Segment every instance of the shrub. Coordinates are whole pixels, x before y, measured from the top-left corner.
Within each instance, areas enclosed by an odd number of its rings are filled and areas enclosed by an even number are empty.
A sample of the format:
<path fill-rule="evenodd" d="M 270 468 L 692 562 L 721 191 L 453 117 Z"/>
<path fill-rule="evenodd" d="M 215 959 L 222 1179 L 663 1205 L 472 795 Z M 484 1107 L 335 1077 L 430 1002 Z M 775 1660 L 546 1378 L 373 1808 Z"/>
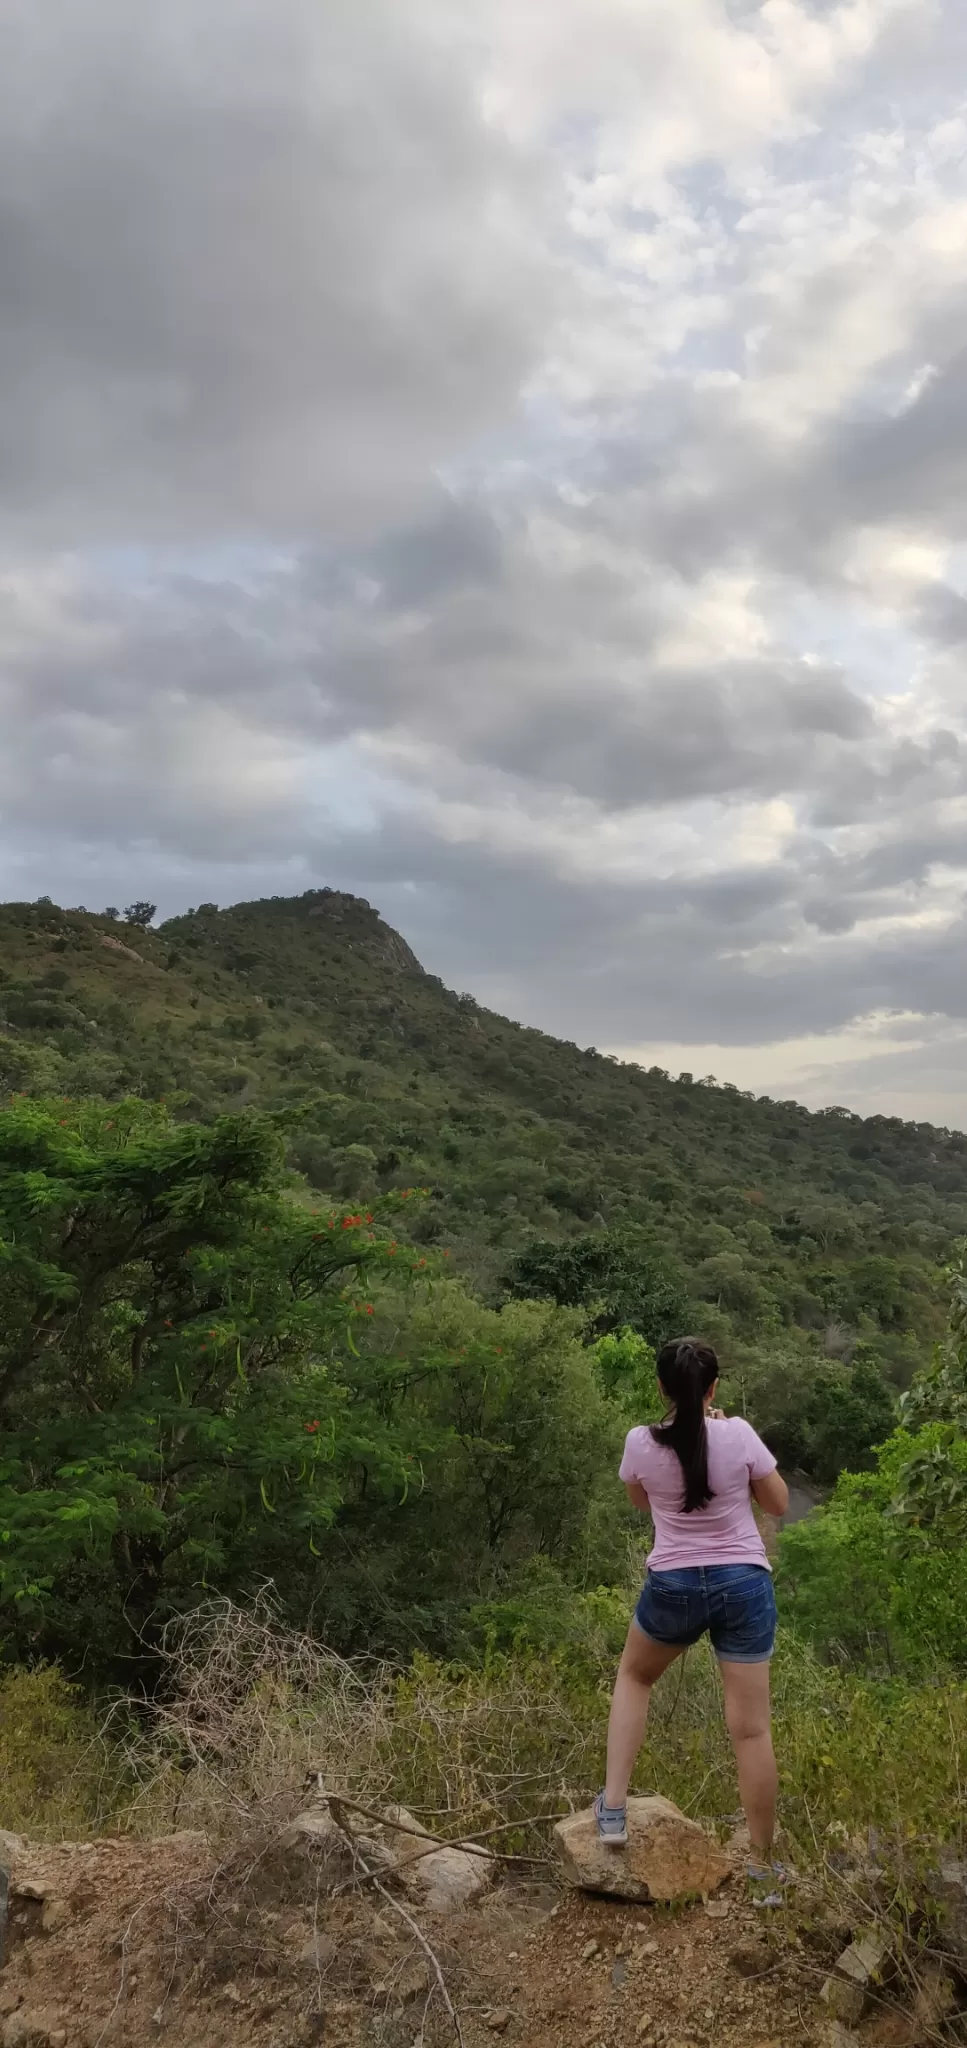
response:
<path fill-rule="evenodd" d="M 347 1662 L 279 1626 L 265 1602 L 252 1614 L 222 1602 L 194 1616 L 171 1645 L 171 1691 L 153 1735 L 127 1754 L 141 1788 L 128 1816 L 131 1826 L 202 1825 L 217 1838 L 272 1833 L 295 1811 L 311 1776 L 370 1803 L 391 1799 L 435 1816 L 441 1834 L 500 1829 L 504 1848 L 542 1851 L 554 1816 L 589 1801 L 602 1782 L 609 1696 L 629 1604 L 623 1592 L 608 1589 L 575 1599 L 558 1645 L 530 1641 L 524 1615 L 514 1645 L 462 1666 L 418 1656 L 408 1670 Z M 817 1864 L 846 1835 L 875 1828 L 883 1846 L 950 1841 L 963 1826 L 962 1787 L 967 1778 L 967 1693 L 943 1677 L 880 1686 L 822 1665 L 804 1644 L 782 1635 L 773 1672 L 782 1823 L 802 1864 Z M 737 1792 L 715 1660 L 704 1643 L 672 1670 L 653 1696 L 651 1727 L 634 1781 L 641 1790 L 658 1787 L 689 1813 L 727 1829 L 736 1817 Z"/>
<path fill-rule="evenodd" d="M 51 1665 L 13 1670 L 0 1679 L 0 1825 L 12 1831 L 53 1838 L 82 1835 L 103 1825 L 122 1800 L 121 1751 L 104 1747 L 93 1711 L 80 1692 L 71 1686 L 57 1667 Z"/>

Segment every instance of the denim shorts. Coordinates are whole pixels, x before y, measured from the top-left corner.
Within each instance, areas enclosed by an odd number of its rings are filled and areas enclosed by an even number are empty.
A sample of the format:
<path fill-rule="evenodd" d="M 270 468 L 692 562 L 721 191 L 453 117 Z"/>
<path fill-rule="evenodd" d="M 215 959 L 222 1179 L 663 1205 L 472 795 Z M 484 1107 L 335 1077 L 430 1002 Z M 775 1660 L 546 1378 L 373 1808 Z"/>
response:
<path fill-rule="evenodd" d="M 635 1613 L 635 1622 L 646 1636 L 662 1645 L 689 1647 L 707 1631 L 717 1658 L 731 1662 L 756 1663 L 769 1660 L 773 1653 L 777 1622 L 775 1598 L 771 1574 L 765 1566 L 738 1564 L 694 1567 L 663 1572 L 649 1570 Z"/>

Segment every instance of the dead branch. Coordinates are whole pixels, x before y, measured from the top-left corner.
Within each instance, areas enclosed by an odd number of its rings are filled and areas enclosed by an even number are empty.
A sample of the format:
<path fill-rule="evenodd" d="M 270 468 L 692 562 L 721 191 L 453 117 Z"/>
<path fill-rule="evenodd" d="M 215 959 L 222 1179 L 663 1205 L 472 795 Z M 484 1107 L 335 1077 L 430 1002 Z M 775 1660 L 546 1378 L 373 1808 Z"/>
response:
<path fill-rule="evenodd" d="M 345 1812 L 337 1797 L 329 1795 L 330 1810 L 348 1845 L 354 1860 L 360 1864 L 367 1881 L 372 1883 L 383 1899 L 403 1921 L 425 1954 L 435 1977 L 446 2010 L 451 2020 L 459 2048 L 464 2048 L 464 2039 L 459 2018 L 449 1993 L 442 1967 L 434 1950 L 417 1922 L 407 1909 L 382 1883 L 377 1873 L 367 1865 L 358 1848 Z"/>

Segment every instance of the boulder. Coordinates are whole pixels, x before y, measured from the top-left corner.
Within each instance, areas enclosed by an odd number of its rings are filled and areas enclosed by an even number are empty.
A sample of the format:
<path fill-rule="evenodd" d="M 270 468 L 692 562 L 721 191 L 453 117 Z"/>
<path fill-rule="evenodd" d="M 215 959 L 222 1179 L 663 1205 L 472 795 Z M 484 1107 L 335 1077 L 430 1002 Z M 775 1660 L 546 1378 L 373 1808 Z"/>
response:
<path fill-rule="evenodd" d="M 496 1866 L 492 1858 L 474 1854 L 454 1843 L 427 1850 L 431 1837 L 405 1808 L 395 1807 L 385 1809 L 385 1823 L 356 1822 L 351 1809 L 340 1804 L 340 1822 L 335 1819 L 326 1803 L 306 1810 L 291 1822 L 280 1838 L 279 1851 L 290 1886 L 303 1892 L 308 1872 L 314 1884 L 330 1891 L 369 1870 L 400 1885 L 421 1908 L 440 1913 L 452 1912 L 469 1903 L 492 1884 Z"/>
<path fill-rule="evenodd" d="M 320 1887 L 327 1891 L 352 1880 L 355 1864 L 352 1848 L 326 1806 L 299 1813 L 285 1829 L 279 1840 L 277 1856 L 271 1860 L 280 1864 L 287 1883 L 297 1894 Z"/>
<path fill-rule="evenodd" d="M 471 1852 L 457 1844 L 450 1844 L 428 1852 L 424 1845 L 431 1837 L 405 1808 L 396 1807 L 386 1810 L 386 1818 L 398 1825 L 385 1833 L 392 1839 L 396 1858 L 396 1876 L 415 1902 L 434 1912 L 447 1913 L 461 1908 L 486 1891 L 493 1881 L 496 1867 L 493 1858 Z M 401 1826 L 412 1832 L 400 1832 Z"/>
<path fill-rule="evenodd" d="M 554 1830 L 555 1845 L 564 1880 L 573 1887 L 635 1902 L 668 1903 L 713 1892 L 732 1874 L 729 1858 L 698 1823 L 686 1817 L 673 1803 L 659 1795 L 628 1799 L 628 1845 L 620 1848 L 601 1842 L 591 1807 L 559 1820 Z"/>

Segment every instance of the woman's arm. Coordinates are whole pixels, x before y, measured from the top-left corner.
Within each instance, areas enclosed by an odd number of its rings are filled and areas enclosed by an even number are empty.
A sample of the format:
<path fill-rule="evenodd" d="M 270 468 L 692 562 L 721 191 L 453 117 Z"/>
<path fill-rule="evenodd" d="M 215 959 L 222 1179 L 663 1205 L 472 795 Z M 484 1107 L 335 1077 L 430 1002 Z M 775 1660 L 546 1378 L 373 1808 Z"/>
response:
<path fill-rule="evenodd" d="M 774 1517 L 782 1517 L 788 1509 L 789 1499 L 788 1487 L 778 1471 L 774 1470 L 765 1476 L 753 1478 L 750 1483 L 752 1492 L 757 1502 L 764 1512 Z"/>
<path fill-rule="evenodd" d="M 649 1512 L 649 1501 L 646 1491 L 638 1480 L 624 1481 L 627 1494 L 631 1504 L 643 1512 Z"/>

